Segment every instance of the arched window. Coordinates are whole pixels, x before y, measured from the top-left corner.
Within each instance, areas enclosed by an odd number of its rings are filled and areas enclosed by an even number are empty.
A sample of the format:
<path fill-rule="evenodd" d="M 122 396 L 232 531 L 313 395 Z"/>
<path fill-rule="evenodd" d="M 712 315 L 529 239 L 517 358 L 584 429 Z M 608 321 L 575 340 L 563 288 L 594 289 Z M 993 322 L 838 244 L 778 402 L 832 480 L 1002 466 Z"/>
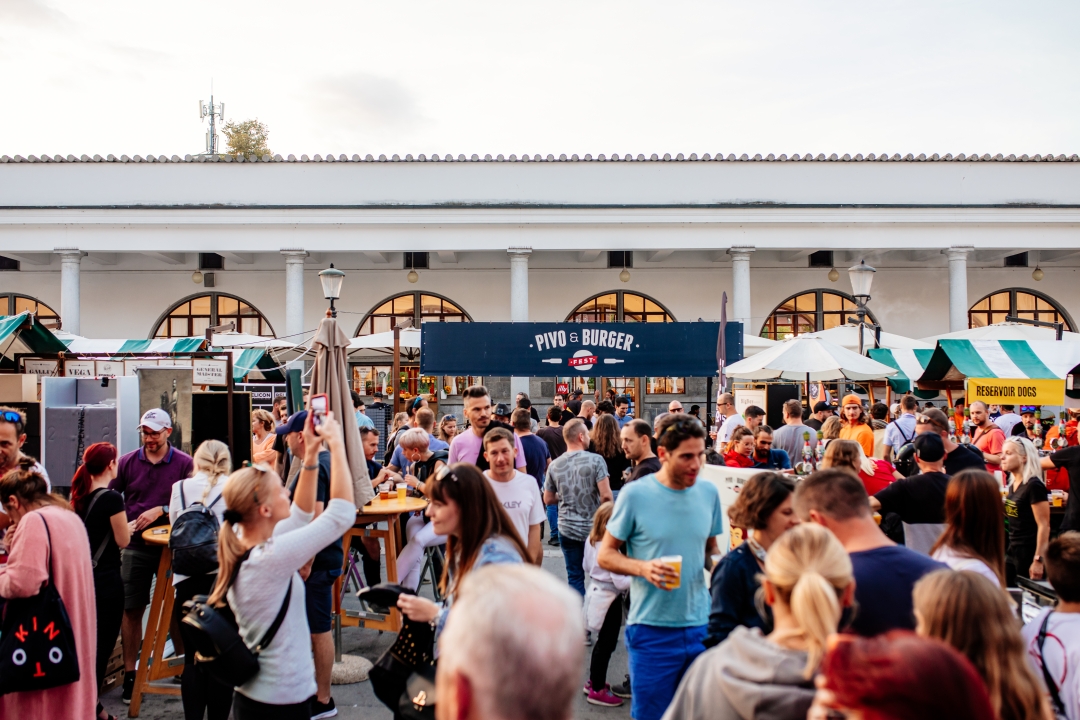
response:
<path fill-rule="evenodd" d="M 384 300 L 367 314 L 357 327 L 354 335 L 359 336 L 391 331 L 402 319 L 411 318 L 417 328 L 424 322 L 472 322 L 471 316 L 447 298 L 436 294 L 423 292 L 409 292 Z"/>
<path fill-rule="evenodd" d="M 589 298 L 574 309 L 566 318 L 566 322 L 587 322 L 594 323 L 617 322 L 675 322 L 673 315 L 657 301 L 647 296 L 627 291 L 609 291 Z"/>
<path fill-rule="evenodd" d="M 777 306 L 767 318 L 760 331 L 760 336 L 777 340 L 782 340 L 796 335 L 829 329 L 845 324 L 849 317 L 854 317 L 857 305 L 852 296 L 838 291 L 823 289 L 815 289 L 791 296 Z M 875 324 L 876 320 L 871 312 L 867 311 L 866 324 Z"/>
<path fill-rule="evenodd" d="M 57 312 L 50 307 L 35 298 L 15 293 L 0 293 L 0 316 L 13 316 L 28 311 L 35 314 L 38 321 L 44 326 L 54 329 L 60 328 L 60 318 Z"/>
<path fill-rule="evenodd" d="M 175 305 L 160 317 L 151 336 L 159 338 L 194 337 L 203 337 L 207 328 L 234 322 L 237 332 L 266 337 L 276 337 L 269 322 L 261 312 L 241 298 L 223 293 L 210 293 L 208 294 L 189 296 Z"/>
<path fill-rule="evenodd" d="M 1069 314 L 1057 303 L 1046 295 L 1031 289 L 1009 288 L 994 292 L 982 298 L 971 307 L 968 313 L 969 319 L 969 328 L 980 327 L 1005 322 L 1007 316 L 1018 317 L 1024 319 L 1064 323 L 1066 331 L 1074 331 L 1075 327 Z"/>

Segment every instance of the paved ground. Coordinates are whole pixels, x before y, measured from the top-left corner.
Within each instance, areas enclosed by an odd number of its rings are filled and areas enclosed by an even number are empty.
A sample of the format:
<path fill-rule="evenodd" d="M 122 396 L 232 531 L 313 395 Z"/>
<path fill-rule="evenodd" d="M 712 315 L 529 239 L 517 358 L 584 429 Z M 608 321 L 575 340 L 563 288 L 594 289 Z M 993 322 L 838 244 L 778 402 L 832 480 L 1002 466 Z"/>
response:
<path fill-rule="evenodd" d="M 333 693 L 340 717 L 349 720 L 391 720 L 392 714 L 373 694 L 370 683 L 366 681 L 358 684 L 334 686 Z M 393 643 L 393 634 L 355 628 L 344 628 L 343 633 L 343 646 L 346 653 L 360 655 L 374 661 Z M 183 718 L 180 698 L 146 694 L 139 717 L 153 720 Z M 620 720 L 630 717 L 628 700 L 621 708 L 604 708 L 586 704 L 583 694 L 579 696 L 574 718 L 604 718 L 608 720 Z M 609 668 L 608 681 L 614 684 L 622 681 L 627 669 L 627 660 L 624 642 L 621 638 Z M 544 569 L 564 579 L 566 575 L 561 552 L 545 544 Z M 120 700 L 121 690 L 117 688 L 103 698 L 108 711 L 120 718 L 127 717 L 127 708 Z M 586 680 L 590 651 L 587 649 L 581 684 Z M 425 594 L 430 595 L 430 586 L 425 586 Z M 348 599 L 355 603 L 355 596 Z"/>

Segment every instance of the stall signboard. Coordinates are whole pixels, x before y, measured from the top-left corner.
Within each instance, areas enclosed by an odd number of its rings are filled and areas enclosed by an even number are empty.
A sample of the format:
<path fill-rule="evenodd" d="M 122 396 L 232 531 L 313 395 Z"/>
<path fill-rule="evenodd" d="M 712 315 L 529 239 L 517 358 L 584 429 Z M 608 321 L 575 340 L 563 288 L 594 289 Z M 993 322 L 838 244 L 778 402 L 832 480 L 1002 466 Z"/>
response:
<path fill-rule="evenodd" d="M 193 385 L 224 386 L 228 384 L 227 365 L 227 360 L 207 359 L 198 358 L 193 360 L 193 376 L 192 381 Z"/>
<path fill-rule="evenodd" d="M 433 375 L 529 376 L 534 377 L 570 375 L 632 377 L 654 376 L 707 377 L 717 374 L 716 350 L 720 327 L 718 322 L 664 323 L 475 323 L 425 323 L 421 341 L 421 373 Z M 741 330 L 741 325 L 733 323 L 728 327 L 738 338 L 729 338 L 729 363 L 741 355 Z"/>
<path fill-rule="evenodd" d="M 736 412 L 743 416 L 746 409 L 751 406 L 756 406 L 764 410 L 767 404 L 766 389 L 740 389 L 736 388 L 734 393 L 735 399 Z"/>
<path fill-rule="evenodd" d="M 95 360 L 67 360 L 64 364 L 64 376 L 78 378 L 92 378 L 96 376 Z"/>
<path fill-rule="evenodd" d="M 569 383 L 558 383 L 556 387 L 556 393 L 565 397 L 565 396 L 569 394 Z"/>
<path fill-rule="evenodd" d="M 122 360 L 99 360 L 95 362 L 95 372 L 98 377 L 115 377 L 124 375 L 124 365 Z"/>
<path fill-rule="evenodd" d="M 968 402 L 981 401 L 990 404 L 1021 405 L 1063 405 L 1065 396 L 1065 379 L 1038 379 L 1026 378 L 1022 379 L 1000 378 L 966 378 L 966 398 Z"/>
<path fill-rule="evenodd" d="M 152 360 L 124 360 L 124 374 L 130 376 L 135 376 L 138 369 L 142 367 L 158 367 L 158 360 L 154 359 Z"/>
<path fill-rule="evenodd" d="M 24 374 L 43 376 L 56 376 L 58 371 L 59 364 L 57 360 L 23 360 Z"/>

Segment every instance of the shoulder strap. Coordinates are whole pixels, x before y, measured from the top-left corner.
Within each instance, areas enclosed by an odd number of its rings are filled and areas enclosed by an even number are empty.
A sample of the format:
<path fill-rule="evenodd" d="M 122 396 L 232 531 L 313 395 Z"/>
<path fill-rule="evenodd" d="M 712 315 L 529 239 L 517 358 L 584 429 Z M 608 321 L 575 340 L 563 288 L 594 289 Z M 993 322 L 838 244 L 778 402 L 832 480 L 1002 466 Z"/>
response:
<path fill-rule="evenodd" d="M 46 520 L 43 514 L 36 512 L 36 514 L 41 518 L 45 528 L 48 542 L 48 582 L 50 585 L 53 581 L 52 557 L 51 546 L 51 534 Z"/>
<path fill-rule="evenodd" d="M 84 521 L 88 519 L 91 513 L 94 506 L 103 493 L 100 491 L 105 489 L 100 487 L 99 491 L 95 491 L 83 517 Z"/>
<path fill-rule="evenodd" d="M 1037 638 L 1037 645 L 1039 653 L 1040 665 L 1044 680 L 1056 710 L 1057 714 L 1063 717 L 1066 716 L 1064 705 L 1060 697 L 1058 689 L 1046 666 L 1046 662 L 1043 648 L 1046 637 L 1049 618 L 1053 613 L 1052 609 L 1045 617 L 1040 627 Z"/>
<path fill-rule="evenodd" d="M 184 487 L 185 479 L 181 479 L 179 482 L 180 488 L 179 486 L 180 495 L 181 509 L 186 509 L 186 500 L 184 491 Z"/>
<path fill-rule="evenodd" d="M 272 642 L 274 638 L 285 618 L 290 602 L 293 583 L 291 575 L 290 577 L 287 591 L 281 607 L 274 621 L 258 645 L 252 650 L 257 654 Z"/>
<path fill-rule="evenodd" d="M 212 501 L 210 503 L 207 507 L 207 509 L 209 509 L 213 507 L 216 503 L 222 499 L 223 495 L 223 493 L 219 493 L 219 495 Z"/>

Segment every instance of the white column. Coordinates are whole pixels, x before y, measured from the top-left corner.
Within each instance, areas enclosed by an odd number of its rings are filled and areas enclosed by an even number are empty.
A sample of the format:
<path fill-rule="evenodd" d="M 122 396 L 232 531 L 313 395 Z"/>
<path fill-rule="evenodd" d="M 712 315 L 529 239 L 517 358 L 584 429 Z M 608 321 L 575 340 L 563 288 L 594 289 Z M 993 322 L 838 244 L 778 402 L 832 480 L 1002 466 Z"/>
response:
<path fill-rule="evenodd" d="M 81 329 L 80 314 L 80 266 L 83 253 L 77 249 L 58 249 L 54 250 L 61 257 L 61 306 L 60 310 L 62 329 L 67 332 L 78 335 Z"/>
<path fill-rule="evenodd" d="M 756 328 L 750 327 L 751 319 L 750 257 L 755 248 L 751 247 L 732 247 L 727 251 L 732 258 L 732 276 L 733 280 L 732 315 L 731 319 L 743 323 L 744 334 L 751 335 L 756 332 Z"/>
<path fill-rule="evenodd" d="M 532 249 L 525 247 L 513 247 L 508 249 L 510 264 L 510 306 L 511 322 L 529 322 L 529 313 L 528 264 Z M 529 377 L 511 377 L 511 400 L 513 401 L 518 392 L 529 393 Z"/>
<path fill-rule="evenodd" d="M 286 313 L 285 336 L 296 336 L 304 331 L 304 261 L 308 254 L 306 251 L 298 249 L 284 249 L 280 253 L 285 256 L 286 270 L 285 295 Z"/>
<path fill-rule="evenodd" d="M 949 331 L 954 332 L 968 329 L 968 312 L 967 267 L 967 256 L 974 251 L 974 247 L 953 247 L 944 251 L 948 258 L 949 266 Z"/>

